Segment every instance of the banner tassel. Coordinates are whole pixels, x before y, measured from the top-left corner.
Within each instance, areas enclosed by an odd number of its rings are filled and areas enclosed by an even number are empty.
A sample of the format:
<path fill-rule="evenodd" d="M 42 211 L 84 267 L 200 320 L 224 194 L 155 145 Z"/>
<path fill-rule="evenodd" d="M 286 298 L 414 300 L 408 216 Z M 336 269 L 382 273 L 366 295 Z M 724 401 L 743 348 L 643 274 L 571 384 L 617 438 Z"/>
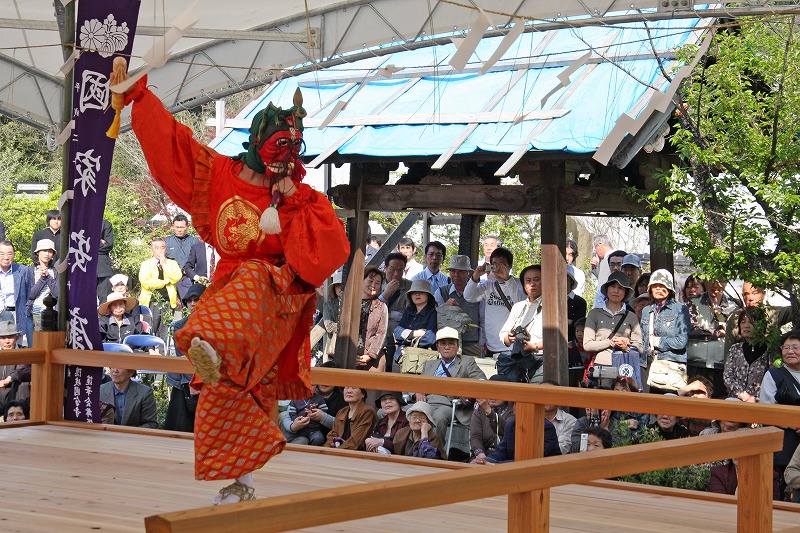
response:
<path fill-rule="evenodd" d="M 111 106 L 115 113 L 111 125 L 107 131 L 106 136 L 113 139 L 117 139 L 120 131 L 121 116 L 121 112 L 124 107 L 125 101 L 125 95 L 121 93 L 112 92 Z M 122 81 L 127 69 L 127 61 L 121 57 L 116 57 L 113 62 L 113 69 L 110 81 L 110 85 L 114 85 Z"/>

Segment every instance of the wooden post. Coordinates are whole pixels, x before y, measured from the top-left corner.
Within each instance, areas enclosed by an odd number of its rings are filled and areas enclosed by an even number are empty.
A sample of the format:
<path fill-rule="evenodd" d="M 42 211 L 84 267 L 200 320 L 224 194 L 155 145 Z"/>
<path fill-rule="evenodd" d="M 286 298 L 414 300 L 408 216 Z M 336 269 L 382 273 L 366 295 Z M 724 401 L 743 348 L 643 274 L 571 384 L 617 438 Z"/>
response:
<path fill-rule="evenodd" d="M 772 510 L 773 476 L 773 453 L 757 455 L 746 456 L 738 458 L 737 521 L 737 529 L 738 533 L 773 531 Z"/>
<path fill-rule="evenodd" d="M 652 272 L 658 269 L 667 269 L 674 274 L 674 262 L 673 251 L 671 247 L 667 245 L 671 236 L 671 227 L 668 225 L 660 225 L 653 222 L 652 218 L 650 218 L 648 227 L 649 231 L 650 253 L 650 271 Z"/>
<path fill-rule="evenodd" d="M 342 368 L 355 369 L 359 328 L 365 257 L 364 249 L 368 235 L 369 212 L 359 210 L 362 203 L 363 185 L 363 176 L 351 176 L 351 182 L 354 178 L 359 180 L 358 187 L 359 192 L 354 219 L 348 219 L 348 229 L 351 251 L 348 266 L 345 270 L 343 300 L 340 313 L 340 325 L 335 348 L 335 361 Z"/>
<path fill-rule="evenodd" d="M 559 192 L 564 174 L 564 164 L 541 164 L 544 182 L 548 184 L 551 193 L 541 217 L 542 251 L 542 294 L 543 316 L 544 378 L 554 380 L 563 385 L 568 385 L 567 306 L 567 283 L 565 254 L 566 236 L 566 216 L 559 203 Z"/>
<path fill-rule="evenodd" d="M 509 494 L 508 499 L 508 533 L 518 533 L 545 532 L 549 530 L 550 496 L 550 489 L 538 489 L 531 491 Z M 540 404 L 516 403 L 515 408 L 515 461 L 519 461 L 544 457 L 544 406 Z"/>
<path fill-rule="evenodd" d="M 45 364 L 32 364 L 31 389 L 31 399 L 30 420 L 35 421 L 63 421 L 64 375 L 64 365 L 51 364 L 51 350 L 65 347 L 65 332 L 48 332 L 36 331 L 33 336 L 33 347 L 45 350 Z"/>

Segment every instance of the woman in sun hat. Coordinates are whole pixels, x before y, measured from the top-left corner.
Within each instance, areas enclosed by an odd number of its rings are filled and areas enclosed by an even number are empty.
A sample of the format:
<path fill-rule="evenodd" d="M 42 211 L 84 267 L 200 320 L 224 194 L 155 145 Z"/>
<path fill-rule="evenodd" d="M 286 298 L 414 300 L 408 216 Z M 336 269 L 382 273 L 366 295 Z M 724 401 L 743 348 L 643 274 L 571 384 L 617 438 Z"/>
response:
<path fill-rule="evenodd" d="M 134 298 L 124 296 L 117 292 L 112 292 L 107 297 L 107 301 L 98 307 L 101 337 L 103 342 L 122 343 L 127 336 L 134 334 L 141 334 L 143 330 L 142 322 L 136 317 L 131 316 L 130 312 L 139 305 L 138 300 Z"/>

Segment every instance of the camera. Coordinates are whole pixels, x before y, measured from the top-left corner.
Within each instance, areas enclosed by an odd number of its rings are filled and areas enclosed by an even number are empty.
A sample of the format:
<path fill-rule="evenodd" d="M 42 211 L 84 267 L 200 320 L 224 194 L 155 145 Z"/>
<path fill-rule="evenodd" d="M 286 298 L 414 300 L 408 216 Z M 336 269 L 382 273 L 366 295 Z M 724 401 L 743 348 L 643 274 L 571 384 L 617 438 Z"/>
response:
<path fill-rule="evenodd" d="M 525 351 L 525 345 L 530 340 L 530 336 L 526 329 L 522 326 L 516 326 L 509 334 L 510 336 L 514 336 L 515 338 L 514 342 L 511 348 L 511 352 L 512 356 L 522 356 Z"/>
<path fill-rule="evenodd" d="M 497 266 L 490 263 L 487 263 L 485 266 L 485 271 L 488 272 L 496 272 L 497 270 Z"/>

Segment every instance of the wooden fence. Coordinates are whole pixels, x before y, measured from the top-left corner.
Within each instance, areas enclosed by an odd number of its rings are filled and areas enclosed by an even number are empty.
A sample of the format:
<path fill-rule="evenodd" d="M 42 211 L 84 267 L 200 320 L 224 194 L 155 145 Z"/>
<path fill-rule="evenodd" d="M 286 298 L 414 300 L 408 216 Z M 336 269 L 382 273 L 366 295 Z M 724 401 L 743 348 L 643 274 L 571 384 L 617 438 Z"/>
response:
<path fill-rule="evenodd" d="M 508 493 L 508 532 L 543 532 L 549 530 L 549 491 L 550 487 L 734 457 L 739 457 L 738 532 L 772 531 L 772 456 L 782 445 L 782 430 L 771 428 L 617 448 L 592 453 L 543 458 L 544 405 L 597 408 L 787 426 L 798 426 L 798 411 L 796 407 L 739 403 L 575 388 L 389 374 L 320 368 L 312 369 L 312 381 L 331 385 L 509 400 L 516 402 L 516 462 L 479 469 L 471 468 L 350 487 L 304 493 L 303 498 L 288 496 L 158 515 L 146 519 L 147 531 L 215 531 L 234 528 L 238 531 L 280 531 L 494 496 Z M 167 372 L 192 373 L 191 364 L 184 358 L 63 349 L 63 333 L 35 333 L 35 348 L 0 353 L 0 364 L 32 363 L 31 422 L 57 422 L 63 420 L 64 365 L 146 368 Z M 424 500 L 412 495 L 426 493 Z"/>

